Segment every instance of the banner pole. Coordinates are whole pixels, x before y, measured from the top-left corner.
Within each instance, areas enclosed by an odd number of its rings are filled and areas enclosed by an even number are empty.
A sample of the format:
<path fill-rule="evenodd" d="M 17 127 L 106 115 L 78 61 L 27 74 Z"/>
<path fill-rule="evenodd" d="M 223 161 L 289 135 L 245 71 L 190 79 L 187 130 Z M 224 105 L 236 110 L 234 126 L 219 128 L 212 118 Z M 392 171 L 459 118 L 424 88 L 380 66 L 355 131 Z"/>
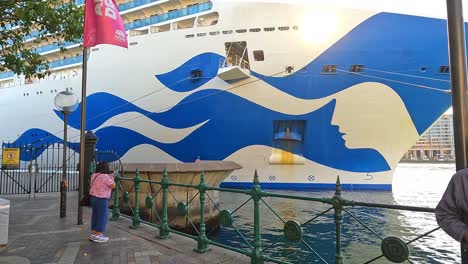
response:
<path fill-rule="evenodd" d="M 81 109 L 80 140 L 79 163 L 79 178 L 78 205 L 77 224 L 82 226 L 83 222 L 83 210 L 81 206 L 80 207 L 80 202 L 82 199 L 84 191 L 83 189 L 84 185 L 84 178 L 86 174 L 84 170 L 85 170 L 84 158 L 85 154 L 85 139 L 86 117 L 86 97 L 87 91 L 86 93 L 87 83 L 87 55 L 88 51 L 87 48 L 83 48 L 82 73 L 82 88 L 81 105 Z"/>

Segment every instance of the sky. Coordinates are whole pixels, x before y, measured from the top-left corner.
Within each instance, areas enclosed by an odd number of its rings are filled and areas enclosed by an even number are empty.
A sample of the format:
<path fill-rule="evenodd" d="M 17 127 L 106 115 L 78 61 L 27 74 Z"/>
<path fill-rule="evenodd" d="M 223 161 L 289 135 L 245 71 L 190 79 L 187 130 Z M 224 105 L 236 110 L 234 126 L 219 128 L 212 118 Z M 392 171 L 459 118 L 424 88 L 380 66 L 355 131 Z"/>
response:
<path fill-rule="evenodd" d="M 392 12 L 409 14 L 432 17 L 443 18 L 447 18 L 446 9 L 446 0 L 234 0 L 237 1 L 245 1 L 252 2 L 250 1 L 269 2 L 289 2 L 287 3 L 295 2 L 322 5 L 332 5 L 340 7 L 359 9 L 365 9 Z M 465 21 L 468 21 L 468 0 L 463 0 Z M 223 0 L 226 1 L 234 1 L 232 0 Z"/>

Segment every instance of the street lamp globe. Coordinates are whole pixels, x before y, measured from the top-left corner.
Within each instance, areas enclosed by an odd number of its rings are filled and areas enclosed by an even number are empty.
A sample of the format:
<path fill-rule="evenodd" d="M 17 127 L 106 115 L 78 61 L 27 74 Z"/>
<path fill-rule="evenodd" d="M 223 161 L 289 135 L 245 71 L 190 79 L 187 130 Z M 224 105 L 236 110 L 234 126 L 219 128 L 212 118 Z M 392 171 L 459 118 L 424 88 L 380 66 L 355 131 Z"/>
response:
<path fill-rule="evenodd" d="M 62 91 L 55 96 L 54 103 L 57 109 L 58 110 L 65 114 L 69 114 L 71 113 L 77 108 L 78 104 L 78 99 L 73 92 L 69 91 Z"/>
<path fill-rule="evenodd" d="M 66 216 L 66 193 L 68 184 L 67 183 L 67 131 L 68 115 L 76 109 L 78 105 L 78 99 L 72 92 L 67 90 L 68 91 L 63 91 L 57 94 L 54 99 L 54 103 L 57 109 L 63 113 L 64 128 L 63 145 L 62 167 L 63 169 L 62 178 L 60 186 L 60 217 L 62 218 Z"/>

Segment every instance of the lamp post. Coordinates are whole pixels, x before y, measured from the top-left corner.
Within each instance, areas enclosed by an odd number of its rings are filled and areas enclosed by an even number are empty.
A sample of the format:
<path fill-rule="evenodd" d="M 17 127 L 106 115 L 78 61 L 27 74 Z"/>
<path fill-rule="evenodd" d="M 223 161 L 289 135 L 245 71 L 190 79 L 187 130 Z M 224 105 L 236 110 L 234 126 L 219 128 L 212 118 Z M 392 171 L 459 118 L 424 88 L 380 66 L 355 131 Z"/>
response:
<path fill-rule="evenodd" d="M 61 183 L 60 188 L 60 217 L 62 218 L 66 216 L 66 202 L 67 180 L 66 174 L 67 172 L 66 157 L 67 151 L 66 153 L 67 145 L 67 127 L 68 115 L 76 109 L 78 105 L 78 100 L 76 96 L 70 91 L 62 91 L 55 96 L 54 103 L 56 107 L 64 116 L 64 125 L 63 148 L 63 155 L 62 159 L 63 163 L 62 162 L 63 171 Z"/>

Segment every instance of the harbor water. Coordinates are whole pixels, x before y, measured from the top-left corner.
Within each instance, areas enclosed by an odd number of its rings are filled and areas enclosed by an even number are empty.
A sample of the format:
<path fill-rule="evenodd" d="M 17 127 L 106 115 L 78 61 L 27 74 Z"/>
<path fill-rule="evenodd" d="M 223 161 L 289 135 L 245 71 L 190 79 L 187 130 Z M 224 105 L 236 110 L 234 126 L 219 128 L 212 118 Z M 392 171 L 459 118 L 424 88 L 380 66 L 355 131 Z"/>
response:
<path fill-rule="evenodd" d="M 276 198 L 264 198 L 265 202 L 277 213 L 277 217 L 265 204 L 261 204 L 262 242 L 264 253 L 271 257 L 294 263 L 335 263 L 335 226 L 333 220 L 333 210 L 307 224 L 302 226 L 303 234 L 303 241 L 295 242 L 287 242 L 283 235 L 283 221 L 295 220 L 301 223 L 305 223 L 316 215 L 330 208 L 330 205 L 310 202 Z M 437 227 L 434 214 L 377 208 L 347 207 L 348 213 L 343 212 L 343 228 L 342 235 L 343 255 L 345 263 L 364 263 L 382 254 L 379 246 L 382 238 L 393 236 L 408 241 Z M 451 177 L 455 171 L 455 164 L 438 164 L 404 163 L 398 165 L 394 176 L 393 191 L 389 192 L 373 191 L 343 191 L 343 198 L 356 201 L 426 207 L 435 207 L 440 199 Z M 215 240 L 239 248 L 248 248 L 248 243 L 253 244 L 253 202 L 249 201 L 241 209 L 234 211 L 248 199 L 247 195 L 227 193 L 221 193 L 220 209 L 227 209 L 235 212 L 233 216 L 235 228 L 222 228 L 220 232 L 209 237 Z M 428 236 L 410 244 L 410 259 L 412 263 L 460 263 L 459 244 L 439 229 Z M 277 192 L 294 195 L 331 198 L 335 191 L 277 191 Z M 371 263 L 390 263 L 383 257 Z M 374 230 L 376 234 L 372 233 L 360 224 L 358 220 Z M 306 243 L 317 253 L 313 253 Z M 354 219 L 351 214 L 359 220 Z"/>

